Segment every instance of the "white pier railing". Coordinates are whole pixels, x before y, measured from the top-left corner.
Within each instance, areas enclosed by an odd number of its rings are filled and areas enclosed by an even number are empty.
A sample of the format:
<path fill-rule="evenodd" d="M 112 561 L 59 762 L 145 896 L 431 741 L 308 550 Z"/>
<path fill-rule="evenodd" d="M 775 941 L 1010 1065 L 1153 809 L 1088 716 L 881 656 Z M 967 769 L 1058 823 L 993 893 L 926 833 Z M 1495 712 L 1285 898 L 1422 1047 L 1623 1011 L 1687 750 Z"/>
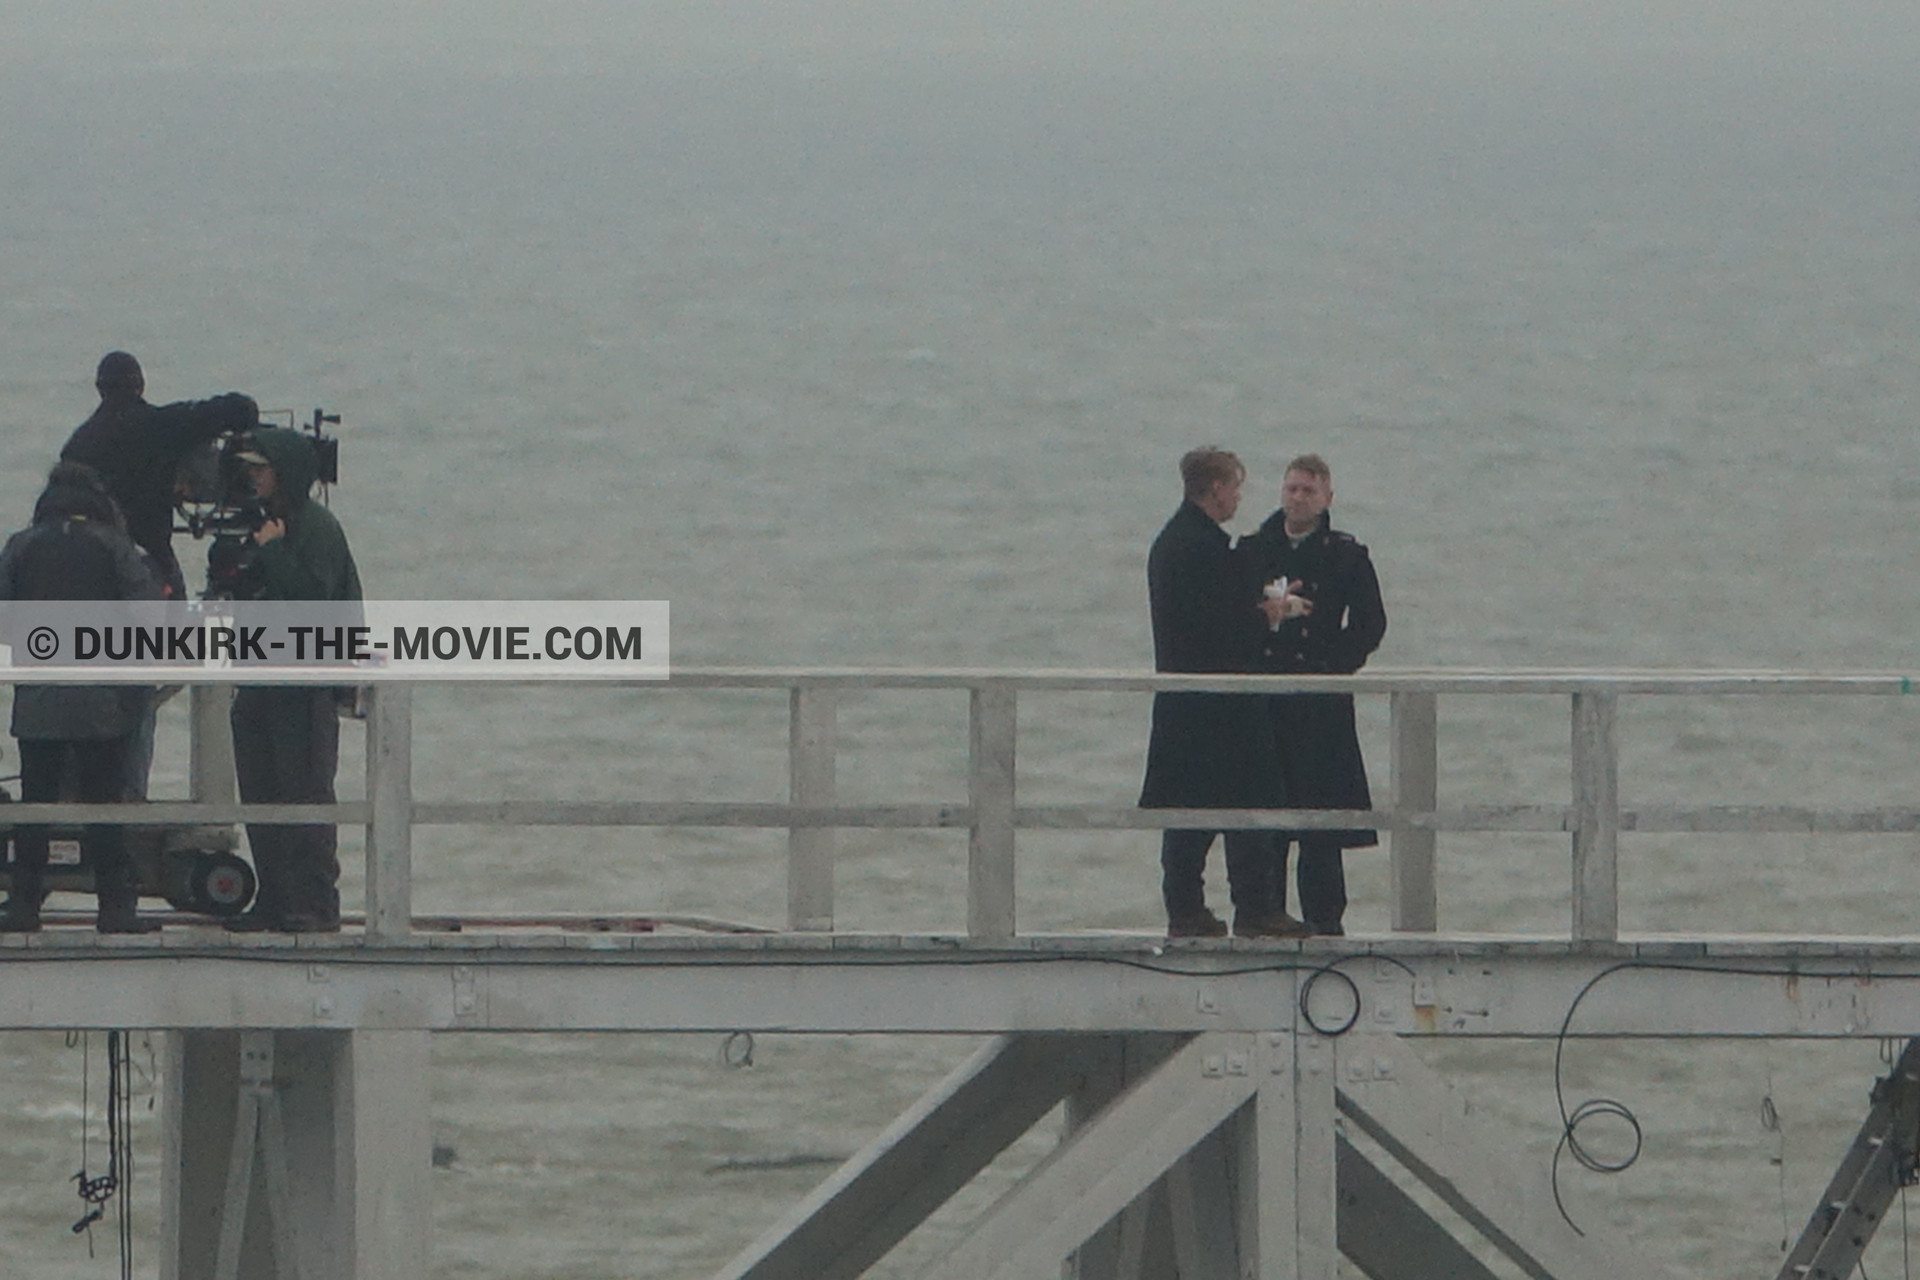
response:
<path fill-rule="evenodd" d="M 1349 676 L 1213 676 L 1067 671 L 718 669 L 677 669 L 669 683 L 634 687 L 731 690 L 785 689 L 790 701 L 788 802 L 423 801 L 412 792 L 412 690 L 399 682 L 376 687 L 368 719 L 366 800 L 332 805 L 244 805 L 197 800 L 129 806 L 13 805 L 11 822 L 199 823 L 332 821 L 366 826 L 366 921 L 369 935 L 395 940 L 411 930 L 411 840 L 415 826 L 632 826 L 785 828 L 788 832 L 788 929 L 801 933 L 834 928 L 834 829 L 966 829 L 969 833 L 967 921 L 969 936 L 988 943 L 1015 936 L 1015 845 L 1020 830 L 1153 830 L 1182 827 L 1320 829 L 1375 827 L 1389 832 L 1393 928 L 1427 934 L 1438 929 L 1435 858 L 1438 832 L 1564 833 L 1570 839 L 1570 935 L 1575 941 L 1611 942 L 1619 931 L 1619 833 L 1920 832 L 1920 807 L 1828 808 L 1745 806 L 1622 809 L 1616 717 L 1621 698 L 1681 695 L 1799 695 L 1900 696 L 1914 691 L 1913 679 L 1901 675 L 1644 671 L 1379 671 Z M 1019 696 L 1026 692 L 1142 693 L 1155 691 L 1266 693 L 1348 692 L 1389 698 L 1391 743 L 1386 807 L 1372 810 L 1144 809 L 1129 805 L 1020 805 L 1016 748 Z M 839 696 L 853 690 L 966 690 L 970 703 L 968 793 L 964 804 L 841 805 L 835 785 Z M 1568 699 L 1570 803 L 1439 807 L 1437 734 L 1441 696 L 1546 695 Z M 217 716 L 200 727 L 208 735 L 224 731 Z M 195 787 L 197 797 L 232 793 Z"/>

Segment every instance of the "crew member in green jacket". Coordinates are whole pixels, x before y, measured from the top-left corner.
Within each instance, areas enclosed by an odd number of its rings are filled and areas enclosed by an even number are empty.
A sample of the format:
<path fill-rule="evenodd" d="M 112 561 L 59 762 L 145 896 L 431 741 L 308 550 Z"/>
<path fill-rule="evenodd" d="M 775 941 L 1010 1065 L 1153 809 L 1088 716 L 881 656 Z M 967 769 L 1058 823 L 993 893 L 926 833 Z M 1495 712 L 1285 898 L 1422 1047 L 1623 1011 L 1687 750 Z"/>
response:
<path fill-rule="evenodd" d="M 357 601 L 363 598 L 357 570 L 343 530 L 330 510 L 311 496 L 317 465 L 310 441 L 298 431 L 265 427 L 252 433 L 250 448 L 241 454 L 266 517 L 251 536 L 248 598 L 280 601 Z M 333 686 L 243 686 L 236 691 L 231 718 L 239 793 L 243 803 L 333 804 L 338 752 L 337 692 Z M 331 932 L 339 930 L 338 859 L 333 824 L 281 825 L 247 824 L 259 886 L 255 906 L 226 925 L 236 931 Z"/>

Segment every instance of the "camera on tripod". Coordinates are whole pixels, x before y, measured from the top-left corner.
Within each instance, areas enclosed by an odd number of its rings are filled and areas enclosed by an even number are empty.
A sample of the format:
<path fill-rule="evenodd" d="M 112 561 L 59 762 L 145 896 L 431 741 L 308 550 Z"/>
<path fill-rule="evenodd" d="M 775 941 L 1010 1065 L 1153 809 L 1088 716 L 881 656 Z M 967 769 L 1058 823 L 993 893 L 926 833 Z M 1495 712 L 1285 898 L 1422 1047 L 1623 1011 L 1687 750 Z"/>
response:
<path fill-rule="evenodd" d="M 258 598 L 257 547 L 251 536 L 269 517 L 268 505 L 255 495 L 244 454 L 254 451 L 254 436 L 250 430 L 224 433 L 184 461 L 176 479 L 175 532 L 209 540 L 206 598 L 246 600 Z M 314 477 L 321 487 L 318 497 L 324 502 L 326 488 L 338 482 L 339 440 L 325 429 L 340 424 L 340 416 L 315 408 L 309 421 L 296 423 L 293 410 L 262 410 L 261 418 L 285 416 L 285 426 L 300 433 L 312 450 Z"/>

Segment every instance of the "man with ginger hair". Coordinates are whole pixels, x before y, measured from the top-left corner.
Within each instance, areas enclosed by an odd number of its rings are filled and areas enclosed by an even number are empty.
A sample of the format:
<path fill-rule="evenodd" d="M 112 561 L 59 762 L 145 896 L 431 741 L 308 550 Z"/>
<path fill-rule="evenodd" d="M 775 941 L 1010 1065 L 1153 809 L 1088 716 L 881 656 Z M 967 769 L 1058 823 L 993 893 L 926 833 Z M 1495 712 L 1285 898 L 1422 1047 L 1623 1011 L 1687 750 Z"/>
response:
<path fill-rule="evenodd" d="M 1379 645 L 1388 627 L 1378 581 L 1367 547 L 1331 525 L 1332 488 L 1330 467 L 1318 454 L 1308 453 L 1289 461 L 1281 486 L 1281 507 L 1239 545 L 1260 583 L 1286 582 L 1288 601 L 1303 600 L 1305 606 L 1281 604 L 1277 591 L 1260 604 L 1270 627 L 1263 635 L 1257 670 L 1279 673 L 1348 674 L 1358 671 Z M 1344 693 L 1271 694 L 1268 701 L 1274 740 L 1292 807 L 1371 810 L 1371 795 L 1356 730 L 1352 695 Z M 1280 909 L 1287 905 L 1286 874 L 1289 846 L 1298 843 L 1297 874 L 1301 917 L 1316 934 L 1342 936 L 1346 906 L 1343 849 L 1377 845 L 1377 833 L 1370 829 L 1284 831 L 1275 838 L 1273 899 Z"/>

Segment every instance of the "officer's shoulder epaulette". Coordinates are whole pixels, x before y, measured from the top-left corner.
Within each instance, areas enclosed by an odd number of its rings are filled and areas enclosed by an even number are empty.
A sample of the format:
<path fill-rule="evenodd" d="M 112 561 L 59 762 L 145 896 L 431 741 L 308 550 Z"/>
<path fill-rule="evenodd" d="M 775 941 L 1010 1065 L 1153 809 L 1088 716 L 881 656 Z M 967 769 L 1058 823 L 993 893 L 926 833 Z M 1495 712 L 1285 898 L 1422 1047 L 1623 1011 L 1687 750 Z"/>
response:
<path fill-rule="evenodd" d="M 1330 530 L 1327 544 L 1330 551 L 1341 557 L 1344 562 L 1371 557 L 1368 548 L 1353 535 L 1344 531 Z"/>

